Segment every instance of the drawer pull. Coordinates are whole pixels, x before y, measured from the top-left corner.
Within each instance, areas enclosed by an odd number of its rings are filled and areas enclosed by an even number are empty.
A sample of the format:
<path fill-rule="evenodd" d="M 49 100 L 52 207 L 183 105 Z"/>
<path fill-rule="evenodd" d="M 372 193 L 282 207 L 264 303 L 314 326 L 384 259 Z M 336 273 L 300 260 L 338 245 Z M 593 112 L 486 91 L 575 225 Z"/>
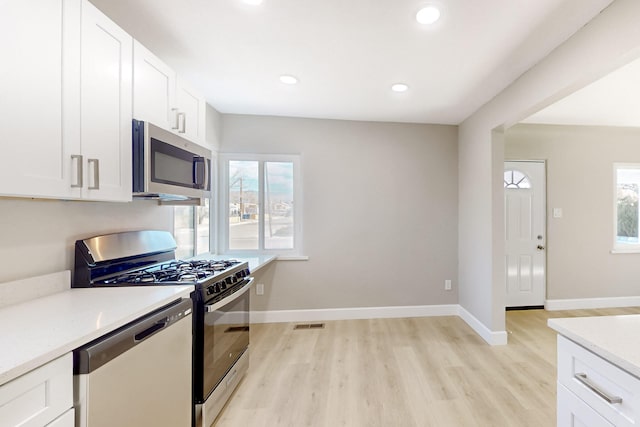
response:
<path fill-rule="evenodd" d="M 575 373 L 574 378 L 591 390 L 599 396 L 610 404 L 618 404 L 622 403 L 622 398 L 618 396 L 612 396 L 603 391 L 595 384 L 589 379 L 585 373 Z"/>

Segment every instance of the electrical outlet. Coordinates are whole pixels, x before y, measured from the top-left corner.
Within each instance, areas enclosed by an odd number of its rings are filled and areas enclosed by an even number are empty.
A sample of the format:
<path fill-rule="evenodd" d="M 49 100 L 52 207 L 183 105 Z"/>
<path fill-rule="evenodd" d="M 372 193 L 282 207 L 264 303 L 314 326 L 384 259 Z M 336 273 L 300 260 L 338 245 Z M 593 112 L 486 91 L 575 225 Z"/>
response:
<path fill-rule="evenodd" d="M 452 284 L 451 280 L 447 279 L 446 281 L 445 279 L 445 290 L 450 291 L 452 288 Z"/>
<path fill-rule="evenodd" d="M 264 293 L 264 284 L 260 283 L 256 285 L 256 295 L 263 295 Z"/>

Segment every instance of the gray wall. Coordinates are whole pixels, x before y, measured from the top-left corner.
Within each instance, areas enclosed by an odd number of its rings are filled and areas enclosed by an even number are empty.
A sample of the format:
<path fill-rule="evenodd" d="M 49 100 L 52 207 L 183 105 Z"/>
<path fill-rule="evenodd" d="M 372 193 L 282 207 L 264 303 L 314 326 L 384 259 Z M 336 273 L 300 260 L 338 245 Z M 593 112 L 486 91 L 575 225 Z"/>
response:
<path fill-rule="evenodd" d="M 504 301 L 504 240 L 503 225 L 494 222 L 494 216 L 502 215 L 503 190 L 499 179 L 503 171 L 502 145 L 499 137 L 494 140 L 494 131 L 509 127 L 533 113 L 593 81 L 614 69 L 640 56 L 640 26 L 636 23 L 640 12 L 640 2 L 633 0 L 617 0 L 560 46 L 461 124 L 459 130 L 459 232 L 460 246 L 459 257 L 460 305 L 491 331 L 503 332 L 505 328 Z"/>
<path fill-rule="evenodd" d="M 15 280 L 64 270 L 73 268 L 74 244 L 75 240 L 101 234 L 142 229 L 158 229 L 172 231 L 173 225 L 173 208 L 165 206 L 159 206 L 154 201 L 135 201 L 131 203 L 114 203 L 19 199 L 0 199 L 0 282 Z"/>
<path fill-rule="evenodd" d="M 518 125 L 506 131 L 505 159 L 543 159 L 547 161 L 547 299 L 597 298 L 627 296 L 638 296 L 640 292 L 637 279 L 640 275 L 640 254 L 611 254 L 614 228 L 613 202 L 614 198 L 613 162 L 640 163 L 640 128 L 531 125 Z M 563 209 L 563 218 L 553 218 L 551 214 L 554 207 Z"/>
<path fill-rule="evenodd" d="M 224 115 L 221 152 L 301 154 L 303 176 L 303 226 L 304 254 L 309 256 L 309 261 L 277 261 L 257 277 L 265 283 L 265 295 L 253 298 L 255 310 L 277 310 L 448 304 L 457 304 L 457 129 L 453 126 L 419 125 L 230 115 Z M 454 291 L 444 291 L 444 279 L 452 279 Z"/>

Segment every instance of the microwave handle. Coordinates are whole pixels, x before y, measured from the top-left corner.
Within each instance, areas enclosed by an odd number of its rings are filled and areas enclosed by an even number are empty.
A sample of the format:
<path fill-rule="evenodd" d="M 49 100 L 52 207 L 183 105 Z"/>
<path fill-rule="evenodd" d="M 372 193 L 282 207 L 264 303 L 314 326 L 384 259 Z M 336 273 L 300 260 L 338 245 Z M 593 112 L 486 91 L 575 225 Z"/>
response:
<path fill-rule="evenodd" d="M 201 189 L 205 189 L 206 177 L 207 173 L 206 168 L 206 162 L 204 157 L 194 157 L 193 162 L 193 183 L 195 188 Z"/>

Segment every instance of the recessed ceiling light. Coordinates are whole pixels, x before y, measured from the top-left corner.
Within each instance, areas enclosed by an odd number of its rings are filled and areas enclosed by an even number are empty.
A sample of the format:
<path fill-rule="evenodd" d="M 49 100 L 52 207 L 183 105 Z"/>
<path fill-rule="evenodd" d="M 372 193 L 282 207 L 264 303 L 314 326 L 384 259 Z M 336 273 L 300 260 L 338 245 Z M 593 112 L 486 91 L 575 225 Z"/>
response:
<path fill-rule="evenodd" d="M 440 18 L 441 12 L 436 6 L 430 5 L 421 9 L 416 15 L 416 19 L 420 24 L 429 25 L 434 24 Z"/>
<path fill-rule="evenodd" d="M 404 92 L 408 90 L 409 86 L 403 83 L 396 83 L 391 86 L 392 91 L 397 92 Z"/>
<path fill-rule="evenodd" d="M 294 85 L 298 83 L 298 79 L 296 77 L 289 75 L 281 75 L 280 77 L 280 81 L 285 84 L 290 85 Z"/>
<path fill-rule="evenodd" d="M 252 5 L 258 5 L 262 4 L 263 0 L 242 0 L 244 3 Z"/>

